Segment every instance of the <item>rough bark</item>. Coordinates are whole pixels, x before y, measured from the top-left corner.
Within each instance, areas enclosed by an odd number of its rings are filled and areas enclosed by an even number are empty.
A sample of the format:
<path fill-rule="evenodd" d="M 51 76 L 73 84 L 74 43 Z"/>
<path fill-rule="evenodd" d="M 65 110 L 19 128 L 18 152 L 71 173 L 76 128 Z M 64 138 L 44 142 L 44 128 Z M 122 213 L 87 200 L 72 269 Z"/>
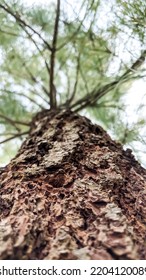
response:
<path fill-rule="evenodd" d="M 61 112 L 44 110 L 33 119 L 30 134 L 23 144 L 15 158 L 5 167 L 0 176 L 0 259 L 146 259 L 146 245 L 145 241 L 146 235 L 146 172 L 134 158 L 130 150 L 124 151 L 121 145 L 113 141 L 101 127 L 94 125 L 86 118 L 68 111 Z"/>

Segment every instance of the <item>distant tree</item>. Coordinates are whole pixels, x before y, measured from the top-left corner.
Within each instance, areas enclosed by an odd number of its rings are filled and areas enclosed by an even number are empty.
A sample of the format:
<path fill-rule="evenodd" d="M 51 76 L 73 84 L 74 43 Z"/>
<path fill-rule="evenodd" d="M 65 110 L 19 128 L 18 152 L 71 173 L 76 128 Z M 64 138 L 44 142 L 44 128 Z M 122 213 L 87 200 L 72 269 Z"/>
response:
<path fill-rule="evenodd" d="M 0 143 L 5 151 L 11 152 L 15 150 L 16 143 L 22 146 L 16 155 L 6 167 L 0 169 L 0 218 L 0 255 L 1 259 L 111 259 L 146 259 L 145 234 L 145 180 L 146 172 L 135 160 L 130 150 L 124 151 L 121 144 L 116 144 L 103 130 L 100 126 L 94 125 L 84 117 L 79 116 L 78 112 L 87 116 L 101 125 L 123 144 L 130 144 L 134 146 L 136 140 L 146 143 L 139 130 L 144 130 L 145 124 L 143 113 L 144 103 L 137 108 L 139 115 L 131 125 L 125 117 L 125 95 L 135 80 L 145 78 L 145 20 L 146 4 L 141 0 L 120 1 L 116 0 L 109 1 L 101 0 L 67 1 L 63 0 L 49 1 L 43 5 L 28 6 L 24 1 L 11 0 L 7 2 L 2 0 L 0 4 L 0 61 L 1 67 L 0 82 Z"/>

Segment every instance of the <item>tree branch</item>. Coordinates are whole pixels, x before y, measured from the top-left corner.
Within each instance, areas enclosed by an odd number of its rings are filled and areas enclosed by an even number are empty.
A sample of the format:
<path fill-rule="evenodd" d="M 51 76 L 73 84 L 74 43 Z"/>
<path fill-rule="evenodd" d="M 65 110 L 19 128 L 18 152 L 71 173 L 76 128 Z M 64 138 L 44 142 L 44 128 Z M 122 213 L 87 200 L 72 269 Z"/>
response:
<path fill-rule="evenodd" d="M 89 95 L 85 96 L 85 98 L 80 99 L 80 102 L 79 100 L 74 104 L 73 105 L 72 107 L 71 105 L 71 110 L 72 108 L 77 106 L 77 108 L 73 111 L 77 112 L 83 109 L 88 106 L 91 106 L 93 104 L 103 96 L 115 87 L 115 85 L 119 83 L 119 79 L 118 81 L 114 81 L 104 86 L 100 89 L 98 91 L 94 90 L 93 90 Z"/>
<path fill-rule="evenodd" d="M 26 27 L 31 30 L 34 34 L 38 35 L 38 36 L 43 42 L 49 51 L 52 51 L 52 49 L 50 45 L 48 43 L 41 35 L 38 31 L 37 31 L 31 26 L 23 20 L 22 19 L 18 13 L 14 13 L 6 3 L 4 4 L 7 6 L 5 6 L 2 4 L 0 4 L 0 8 L 1 8 L 9 14 L 13 16 L 16 20 L 18 22 L 22 25 Z"/>
<path fill-rule="evenodd" d="M 132 65 L 122 76 L 121 78 L 123 78 L 128 74 L 132 72 L 136 71 L 141 67 L 145 60 L 146 54 L 146 50 L 144 50 L 141 54 L 140 56 Z"/>
<path fill-rule="evenodd" d="M 30 32 L 26 29 L 29 28 L 32 32 L 33 30 L 33 33 L 38 35 L 39 37 L 51 52 L 52 50 L 50 46 L 39 33 L 30 26 L 23 20 L 19 17 L 21 16 L 17 14 L 13 12 L 12 12 L 8 5 L 6 4 L 7 7 L 3 6 L 5 5 L 0 4 L 0 7 L 8 13 L 12 15 L 18 22 L 20 26 L 26 33 L 31 40 L 34 44 L 37 49 L 44 60 L 45 65 L 48 73 L 50 76 L 50 69 L 48 64 L 41 49 L 39 48 L 37 43 L 36 42 L 32 37 L 32 33 L 31 35 Z M 48 96 L 49 96 L 49 92 L 48 91 L 45 87 L 45 86 L 42 85 L 43 92 L 44 91 L 47 95 Z"/>
<path fill-rule="evenodd" d="M 48 64 L 45 58 L 42 50 L 41 50 L 36 42 L 32 37 L 32 36 L 25 27 L 26 26 L 22 26 L 20 23 L 20 25 L 26 33 L 35 46 L 38 51 L 42 57 L 44 61 L 48 74 L 50 75 L 50 69 Z M 45 94 L 46 92 L 49 97 L 49 92 L 46 90 L 45 89 Z"/>
<path fill-rule="evenodd" d="M 11 11 L 9 8 L 8 4 L 7 7 L 7 8 L 1 4 L 0 3 L 0 7 L 5 10 L 5 11 L 13 16 L 18 22 L 18 23 L 20 26 L 25 32 L 28 36 L 28 38 L 30 38 L 33 43 L 44 60 L 45 65 L 48 73 L 50 76 L 50 69 L 48 64 L 44 56 L 43 52 L 39 47 L 35 40 L 32 38 L 32 34 L 30 33 L 29 32 L 26 28 L 26 27 L 30 29 L 30 30 L 34 32 L 33 33 L 38 35 L 42 40 L 45 45 L 47 44 L 48 47 L 51 52 L 51 48 L 45 40 L 44 42 L 44 40 L 39 33 L 30 26 L 29 25 L 25 23 L 25 21 L 20 18 L 21 17 Z M 47 94 L 48 97 L 49 95 L 49 93 L 47 89 L 43 86 L 42 87 L 43 91 Z"/>
<path fill-rule="evenodd" d="M 54 77 L 55 63 L 56 47 L 57 43 L 58 31 L 59 25 L 60 9 L 60 0 L 57 0 L 57 8 L 55 21 L 54 30 L 52 45 L 51 51 L 50 66 L 50 108 L 56 108 L 57 104 L 56 103 L 56 92 L 54 84 Z"/>
<path fill-rule="evenodd" d="M 88 94 L 83 98 L 80 99 L 71 106 L 70 105 L 70 109 L 77 107 L 74 111 L 77 112 L 83 109 L 87 106 L 93 105 L 98 100 L 114 88 L 117 84 L 126 82 L 127 75 L 131 74 L 135 71 L 141 66 L 145 59 L 146 54 L 146 50 L 144 50 L 140 56 L 132 65 L 129 69 L 124 72 L 124 74 L 123 74 L 112 82 L 108 84 L 107 84 L 98 90 L 94 90 Z"/>

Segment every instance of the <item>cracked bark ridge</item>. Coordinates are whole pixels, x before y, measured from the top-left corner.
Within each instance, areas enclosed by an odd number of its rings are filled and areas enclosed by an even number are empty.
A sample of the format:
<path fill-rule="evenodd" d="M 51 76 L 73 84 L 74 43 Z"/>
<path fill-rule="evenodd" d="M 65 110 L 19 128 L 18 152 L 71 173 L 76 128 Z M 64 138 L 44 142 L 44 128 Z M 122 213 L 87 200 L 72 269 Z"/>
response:
<path fill-rule="evenodd" d="M 94 125 L 86 118 L 68 111 L 50 111 L 46 110 L 37 114 L 32 121 L 31 131 L 15 158 L 2 171 L 0 175 L 0 259 L 118 259 L 146 259 L 146 245 L 145 241 L 146 235 L 146 172 L 134 158 L 130 150 L 124 151 L 121 145 L 114 142 L 100 126 Z"/>

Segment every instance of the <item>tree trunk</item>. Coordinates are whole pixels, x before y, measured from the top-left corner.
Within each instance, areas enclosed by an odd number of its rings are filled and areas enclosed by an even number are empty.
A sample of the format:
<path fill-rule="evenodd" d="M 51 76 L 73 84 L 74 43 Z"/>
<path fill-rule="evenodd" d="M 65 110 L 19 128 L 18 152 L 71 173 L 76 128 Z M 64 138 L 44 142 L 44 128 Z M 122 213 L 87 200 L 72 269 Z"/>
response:
<path fill-rule="evenodd" d="M 146 186 L 145 182 L 146 172 L 134 158 L 130 150 L 124 151 L 121 145 L 113 141 L 100 126 L 94 125 L 86 118 L 68 111 L 52 111 L 46 110 L 37 114 L 32 121 L 30 133 L 20 149 L 16 157 L 1 171 L 0 180 L 0 259 L 146 259 Z"/>

